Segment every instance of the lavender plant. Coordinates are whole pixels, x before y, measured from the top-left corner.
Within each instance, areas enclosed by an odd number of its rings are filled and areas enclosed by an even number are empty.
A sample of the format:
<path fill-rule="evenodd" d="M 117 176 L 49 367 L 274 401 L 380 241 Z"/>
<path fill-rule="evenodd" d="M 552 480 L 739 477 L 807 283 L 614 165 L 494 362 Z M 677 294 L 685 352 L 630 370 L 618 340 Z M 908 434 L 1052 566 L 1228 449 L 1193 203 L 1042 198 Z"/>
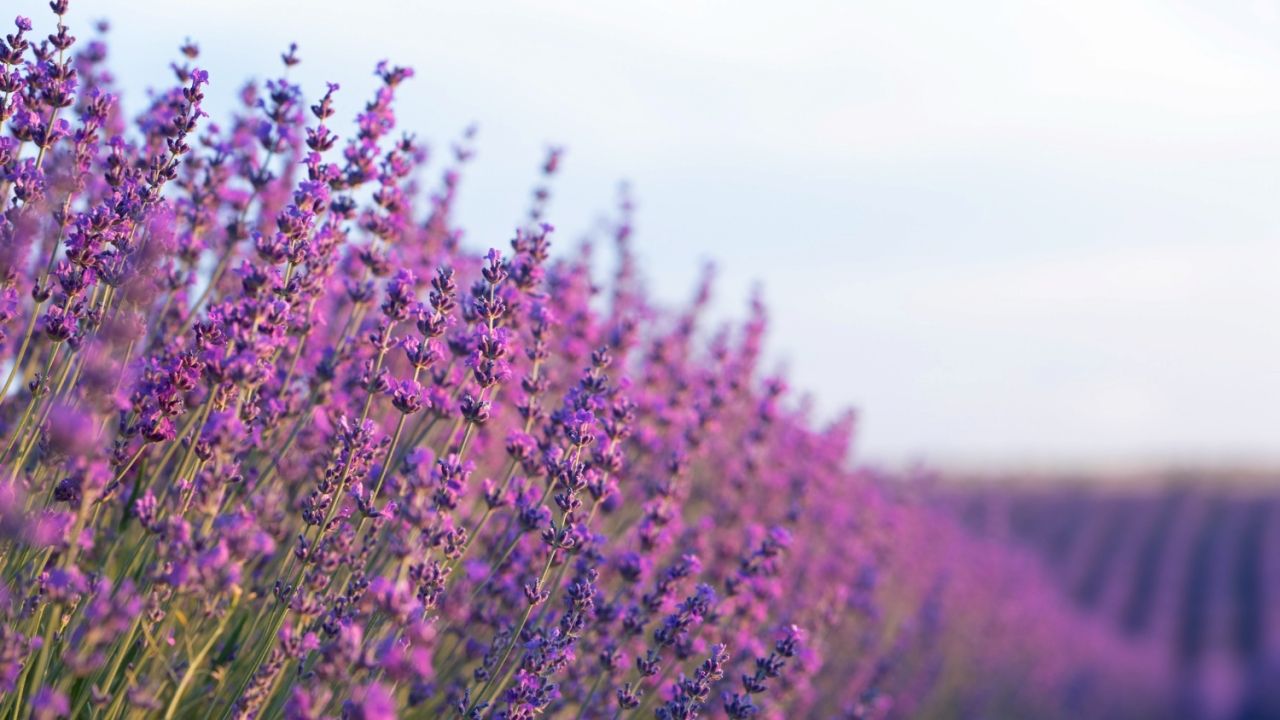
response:
<path fill-rule="evenodd" d="M 632 204 L 624 192 L 611 231 L 621 264 L 608 282 L 592 277 L 589 247 L 562 252 L 545 214 L 562 151 L 551 149 L 527 214 L 503 246 L 479 253 L 463 243 L 452 209 L 474 138 L 469 130 L 436 166 L 412 134 L 398 134 L 394 100 L 414 72 L 383 62 L 375 67 L 379 85 L 344 138 L 334 125 L 336 84 L 307 95 L 282 72 L 300 60 L 290 47 L 280 77 L 241 91 L 242 108 L 217 124 L 202 110 L 209 79 L 193 43 L 182 45 L 171 84 L 132 122 L 123 117 L 101 39 L 81 43 L 68 30 L 66 0 L 51 2 L 53 31 L 41 39 L 22 16 L 0 46 L 0 503 L 0 717 L 418 718 L 887 716 L 896 687 L 920 702 L 934 690 L 942 643 L 902 629 L 902 609 L 939 618 L 939 597 L 889 596 L 875 578 L 916 565 L 900 557 L 901 511 L 870 476 L 849 470 L 850 416 L 822 428 L 779 378 L 761 372 L 765 311 L 756 299 L 743 326 L 705 327 L 710 274 L 687 309 L 662 310 L 642 290 L 631 253 Z"/>

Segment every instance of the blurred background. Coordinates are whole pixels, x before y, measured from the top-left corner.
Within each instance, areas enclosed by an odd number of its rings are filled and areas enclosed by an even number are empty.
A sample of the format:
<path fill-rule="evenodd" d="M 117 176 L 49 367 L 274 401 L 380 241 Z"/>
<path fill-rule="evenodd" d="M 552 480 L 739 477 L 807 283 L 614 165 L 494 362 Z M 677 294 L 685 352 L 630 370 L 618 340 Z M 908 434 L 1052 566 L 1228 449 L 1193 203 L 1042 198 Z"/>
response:
<path fill-rule="evenodd" d="M 858 462 L 913 473 L 908 493 L 973 533 L 1035 560 L 1050 583 L 1090 623 L 1161 659 L 1188 717 L 1248 719 L 1280 717 L 1280 474 L 1280 281 L 1280 2 L 1273 0 L 1130 0 L 919 2 L 470 2 L 466 3 L 81 0 L 71 9 L 82 38 L 86 19 L 111 18 L 110 52 L 131 112 L 142 109 L 147 89 L 172 82 L 166 68 L 184 37 L 199 43 L 215 118 L 234 108 L 244 79 L 274 77 L 280 52 L 297 41 L 302 64 L 289 73 L 312 96 L 338 81 L 338 117 L 353 117 L 375 86 L 373 65 L 386 57 L 419 73 L 398 95 L 400 124 L 441 152 L 476 122 L 478 158 L 466 169 L 457 209 L 472 246 L 502 246 L 518 222 L 548 146 L 567 149 L 549 213 L 562 249 L 589 235 L 616 204 L 619 181 L 628 181 L 637 203 L 636 249 L 648 285 L 674 304 L 688 298 L 706 261 L 718 266 L 715 313 L 739 317 L 758 282 L 770 311 L 769 353 L 826 418 L 856 406 Z M 18 0 L 19 12 L 43 18 L 45 2 Z"/>

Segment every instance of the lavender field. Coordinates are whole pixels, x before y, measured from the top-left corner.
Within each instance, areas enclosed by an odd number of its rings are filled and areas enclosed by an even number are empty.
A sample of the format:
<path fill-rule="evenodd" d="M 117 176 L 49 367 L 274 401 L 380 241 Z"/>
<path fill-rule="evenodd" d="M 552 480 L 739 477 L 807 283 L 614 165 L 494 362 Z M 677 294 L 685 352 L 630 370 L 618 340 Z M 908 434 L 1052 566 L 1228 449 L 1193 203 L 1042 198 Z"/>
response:
<path fill-rule="evenodd" d="M 1100 483 L 1061 478 L 1040 487 L 1010 487 L 1007 482 L 967 482 L 937 493 L 935 500 L 977 534 L 1003 544 L 1023 547 L 1046 568 L 1051 582 L 1082 611 L 1137 646 L 1149 648 L 1165 675 L 1180 710 L 1190 717 L 1263 718 L 1280 716 L 1280 697 L 1275 680 L 1280 672 L 1280 570 L 1276 548 L 1280 546 L 1280 516 L 1272 478 L 1244 474 L 1215 476 L 1194 472 Z"/>
<path fill-rule="evenodd" d="M 44 16 L 16 18 L 0 45 L 0 718 L 57 718 L 495 718 L 1051 718 L 1252 720 L 1280 716 L 1280 499 L 1261 481 L 1229 491 L 1210 481 L 1083 490 L 1070 483 L 939 482 L 871 466 L 855 454 L 856 415 L 824 413 L 769 360 L 770 311 L 757 295 L 728 321 L 712 310 L 716 276 L 709 270 L 681 305 L 660 301 L 646 285 L 636 204 L 624 185 L 605 221 L 586 239 L 558 231 L 552 202 L 567 156 L 554 146 L 530 173 L 526 210 L 501 238 L 467 236 L 456 209 L 481 139 L 466 129 L 451 143 L 430 147 L 415 134 L 427 120 L 397 112 L 415 77 L 414 69 L 365 57 L 378 85 L 354 118 L 337 116 L 338 83 L 309 87 L 292 80 L 305 53 L 288 46 L 260 81 L 214 81 L 196 42 L 175 38 L 170 80 L 131 115 L 119 99 L 131 78 L 112 75 L 107 30 L 56 0 Z M 239 100 L 230 114 L 209 113 L 211 88 Z"/>

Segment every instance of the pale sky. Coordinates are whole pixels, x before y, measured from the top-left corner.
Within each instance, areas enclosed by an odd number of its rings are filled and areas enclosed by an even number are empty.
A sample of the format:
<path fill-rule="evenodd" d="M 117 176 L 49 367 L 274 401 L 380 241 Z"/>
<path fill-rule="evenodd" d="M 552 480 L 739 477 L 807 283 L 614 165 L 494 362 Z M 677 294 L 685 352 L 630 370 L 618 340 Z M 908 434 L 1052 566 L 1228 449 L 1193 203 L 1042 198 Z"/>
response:
<path fill-rule="evenodd" d="M 524 209 L 538 163 L 550 142 L 569 148 L 549 216 L 568 245 L 611 209 L 618 180 L 630 180 L 638 202 L 637 246 L 650 287 L 672 303 L 687 297 L 704 260 L 720 266 L 719 314 L 740 314 L 752 282 L 761 280 L 771 312 L 770 354 L 788 366 L 794 386 L 813 390 L 824 413 L 855 405 L 862 417 L 857 452 L 866 461 L 983 467 L 1280 461 L 1280 4 L 1275 0 L 1125 0 L 918 2 L 496 2 L 72 0 L 73 29 L 87 39 L 90 19 L 111 19 L 112 62 L 135 110 L 146 87 L 170 82 L 166 68 L 185 36 L 200 43 L 214 108 L 228 108 L 243 78 L 276 76 L 279 51 L 295 40 L 304 63 L 291 74 L 313 98 L 328 80 L 340 81 L 339 116 L 350 118 L 373 87 L 372 66 L 382 57 L 415 67 L 419 75 L 400 92 L 401 123 L 441 150 L 471 121 L 479 122 L 478 156 L 464 180 L 458 216 L 474 245 L 503 246 Z M 42 30 L 52 26 L 46 2 L 17 0 Z"/>

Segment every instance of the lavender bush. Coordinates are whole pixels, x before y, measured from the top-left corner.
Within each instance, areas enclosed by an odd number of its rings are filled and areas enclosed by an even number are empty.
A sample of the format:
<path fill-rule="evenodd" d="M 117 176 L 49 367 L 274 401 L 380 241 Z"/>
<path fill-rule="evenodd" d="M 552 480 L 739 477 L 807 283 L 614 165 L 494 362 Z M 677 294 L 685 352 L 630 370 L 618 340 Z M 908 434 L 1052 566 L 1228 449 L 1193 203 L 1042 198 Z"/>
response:
<path fill-rule="evenodd" d="M 621 263 L 608 283 L 592 278 L 589 250 L 550 252 L 556 235 L 543 216 L 561 153 L 550 152 L 527 215 L 501 249 L 476 252 L 464 244 L 451 210 L 473 141 L 470 132 L 434 164 L 413 136 L 398 134 L 393 102 L 413 71 L 379 63 L 380 84 L 344 139 L 334 119 L 335 84 L 307 99 L 285 72 L 300 60 L 290 48 L 280 78 L 242 90 L 243 110 L 219 124 L 201 110 L 209 80 L 189 42 L 173 66 L 174 80 L 132 123 L 123 118 L 101 41 L 79 42 L 66 27 L 67 0 L 53 0 L 55 29 L 44 38 L 22 17 L 0 47 L 0 520 L 2 717 L 501 718 L 886 717 L 1015 708 L 1044 716 L 1108 707 L 1103 689 L 1079 690 L 1075 660 L 1108 674 L 1122 654 L 1087 650 L 1065 610 L 1034 604 L 1021 613 L 974 592 L 1023 581 L 995 552 L 936 537 L 943 522 L 885 494 L 874 477 L 850 470 L 850 418 L 819 428 L 781 380 L 760 371 L 765 309 L 755 301 L 741 327 L 704 327 L 710 278 L 684 310 L 662 310 L 643 293 L 630 253 L 631 203 L 623 196 L 611 232 Z M 1039 652 L 1050 658 L 1027 678 L 1011 672 Z"/>

